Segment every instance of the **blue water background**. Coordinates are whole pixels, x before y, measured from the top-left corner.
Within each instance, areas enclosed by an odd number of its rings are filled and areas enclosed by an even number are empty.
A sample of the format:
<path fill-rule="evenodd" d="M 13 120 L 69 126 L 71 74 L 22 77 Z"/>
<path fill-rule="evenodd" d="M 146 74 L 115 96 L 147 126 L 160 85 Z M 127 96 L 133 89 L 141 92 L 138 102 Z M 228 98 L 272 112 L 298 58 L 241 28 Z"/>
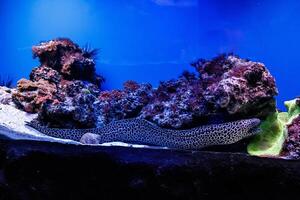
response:
<path fill-rule="evenodd" d="M 300 72 L 299 58 L 300 38 L 300 1 L 260 0 L 1 0 L 0 9 L 0 67 L 2 76 L 12 76 L 15 81 L 22 77 L 28 77 L 32 67 L 38 66 L 38 60 L 32 60 L 31 46 L 41 41 L 59 37 L 68 37 L 81 45 L 89 44 L 93 47 L 101 49 L 97 64 L 97 71 L 106 78 L 103 89 L 121 88 L 123 82 L 129 79 L 141 82 L 150 82 L 156 87 L 160 80 L 176 78 L 184 69 L 193 70 L 188 64 L 198 58 L 210 58 L 224 52 L 233 52 L 243 57 L 264 63 L 275 77 L 279 88 L 278 105 L 283 110 L 283 101 L 294 97 L 300 94 L 299 76 Z"/>

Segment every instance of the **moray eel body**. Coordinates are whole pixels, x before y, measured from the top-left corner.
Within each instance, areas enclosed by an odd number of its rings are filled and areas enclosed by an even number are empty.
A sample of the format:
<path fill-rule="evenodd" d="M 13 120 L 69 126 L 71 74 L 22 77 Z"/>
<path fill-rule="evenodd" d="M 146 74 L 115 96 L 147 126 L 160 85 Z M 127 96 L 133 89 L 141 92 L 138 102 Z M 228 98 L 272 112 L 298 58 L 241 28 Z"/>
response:
<path fill-rule="evenodd" d="M 91 129 L 57 129 L 40 126 L 34 123 L 26 123 L 30 126 L 44 134 L 50 136 L 65 139 L 69 139 L 78 141 L 87 133 L 91 133 L 97 136 L 96 139 L 98 143 L 114 142 L 115 141 L 139 144 L 147 144 L 156 146 L 160 146 L 179 149 L 199 149 L 207 146 L 232 144 L 240 140 L 258 133 L 258 127 L 260 120 L 255 118 L 253 119 L 249 119 L 236 121 L 220 124 L 207 125 L 185 130 L 177 130 L 160 128 L 148 121 L 141 119 L 127 119 L 114 121 L 104 127 Z"/>

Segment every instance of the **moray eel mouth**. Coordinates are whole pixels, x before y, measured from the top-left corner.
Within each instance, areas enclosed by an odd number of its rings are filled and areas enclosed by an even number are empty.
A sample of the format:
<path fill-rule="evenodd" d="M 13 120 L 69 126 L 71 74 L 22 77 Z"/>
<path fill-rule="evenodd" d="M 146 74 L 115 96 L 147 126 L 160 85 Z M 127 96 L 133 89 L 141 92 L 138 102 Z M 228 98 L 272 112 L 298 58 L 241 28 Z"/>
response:
<path fill-rule="evenodd" d="M 249 137 L 259 134 L 261 131 L 260 125 L 261 121 L 258 119 L 253 119 L 253 121 L 251 125 L 252 129 L 251 127 L 248 132 L 248 137 Z"/>

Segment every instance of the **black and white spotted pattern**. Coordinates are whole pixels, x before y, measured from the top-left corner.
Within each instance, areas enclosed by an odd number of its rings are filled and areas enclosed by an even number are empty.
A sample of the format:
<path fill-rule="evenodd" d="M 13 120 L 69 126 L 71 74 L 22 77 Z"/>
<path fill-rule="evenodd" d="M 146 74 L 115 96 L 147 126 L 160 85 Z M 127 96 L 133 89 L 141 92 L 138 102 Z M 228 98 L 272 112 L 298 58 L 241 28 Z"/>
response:
<path fill-rule="evenodd" d="M 54 129 L 43 127 L 33 123 L 28 123 L 28 125 L 45 134 L 54 137 L 79 141 L 85 133 L 92 133 L 98 135 L 97 139 L 99 143 L 118 141 L 139 144 L 145 144 L 181 149 L 199 149 L 207 146 L 231 144 L 240 140 L 258 133 L 258 127 L 260 120 L 255 118 L 253 119 L 248 119 L 219 124 L 207 125 L 185 130 L 174 130 L 161 128 L 143 119 L 127 119 L 115 121 L 101 128 L 89 129 Z"/>

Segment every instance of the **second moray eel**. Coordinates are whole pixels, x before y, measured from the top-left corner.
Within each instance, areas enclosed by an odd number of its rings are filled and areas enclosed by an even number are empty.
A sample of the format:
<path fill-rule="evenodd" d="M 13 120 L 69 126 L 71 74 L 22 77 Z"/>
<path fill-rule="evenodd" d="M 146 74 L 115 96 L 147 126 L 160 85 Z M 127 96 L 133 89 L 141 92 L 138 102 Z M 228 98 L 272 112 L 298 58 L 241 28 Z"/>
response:
<path fill-rule="evenodd" d="M 186 130 L 177 130 L 161 128 L 148 121 L 141 119 L 127 119 L 114 121 L 104 127 L 91 129 L 63 129 L 49 128 L 37 125 L 36 123 L 27 123 L 27 125 L 32 127 L 37 130 L 46 135 L 58 138 L 75 140 L 76 141 L 80 141 L 85 134 L 90 133 L 96 135 L 96 139 L 98 144 L 115 141 L 139 144 L 145 144 L 180 149 L 199 149 L 207 146 L 232 144 L 240 140 L 258 133 L 258 125 L 261 123 L 259 119 L 254 118 L 252 119 L 248 119 L 219 124 L 206 125 Z"/>

